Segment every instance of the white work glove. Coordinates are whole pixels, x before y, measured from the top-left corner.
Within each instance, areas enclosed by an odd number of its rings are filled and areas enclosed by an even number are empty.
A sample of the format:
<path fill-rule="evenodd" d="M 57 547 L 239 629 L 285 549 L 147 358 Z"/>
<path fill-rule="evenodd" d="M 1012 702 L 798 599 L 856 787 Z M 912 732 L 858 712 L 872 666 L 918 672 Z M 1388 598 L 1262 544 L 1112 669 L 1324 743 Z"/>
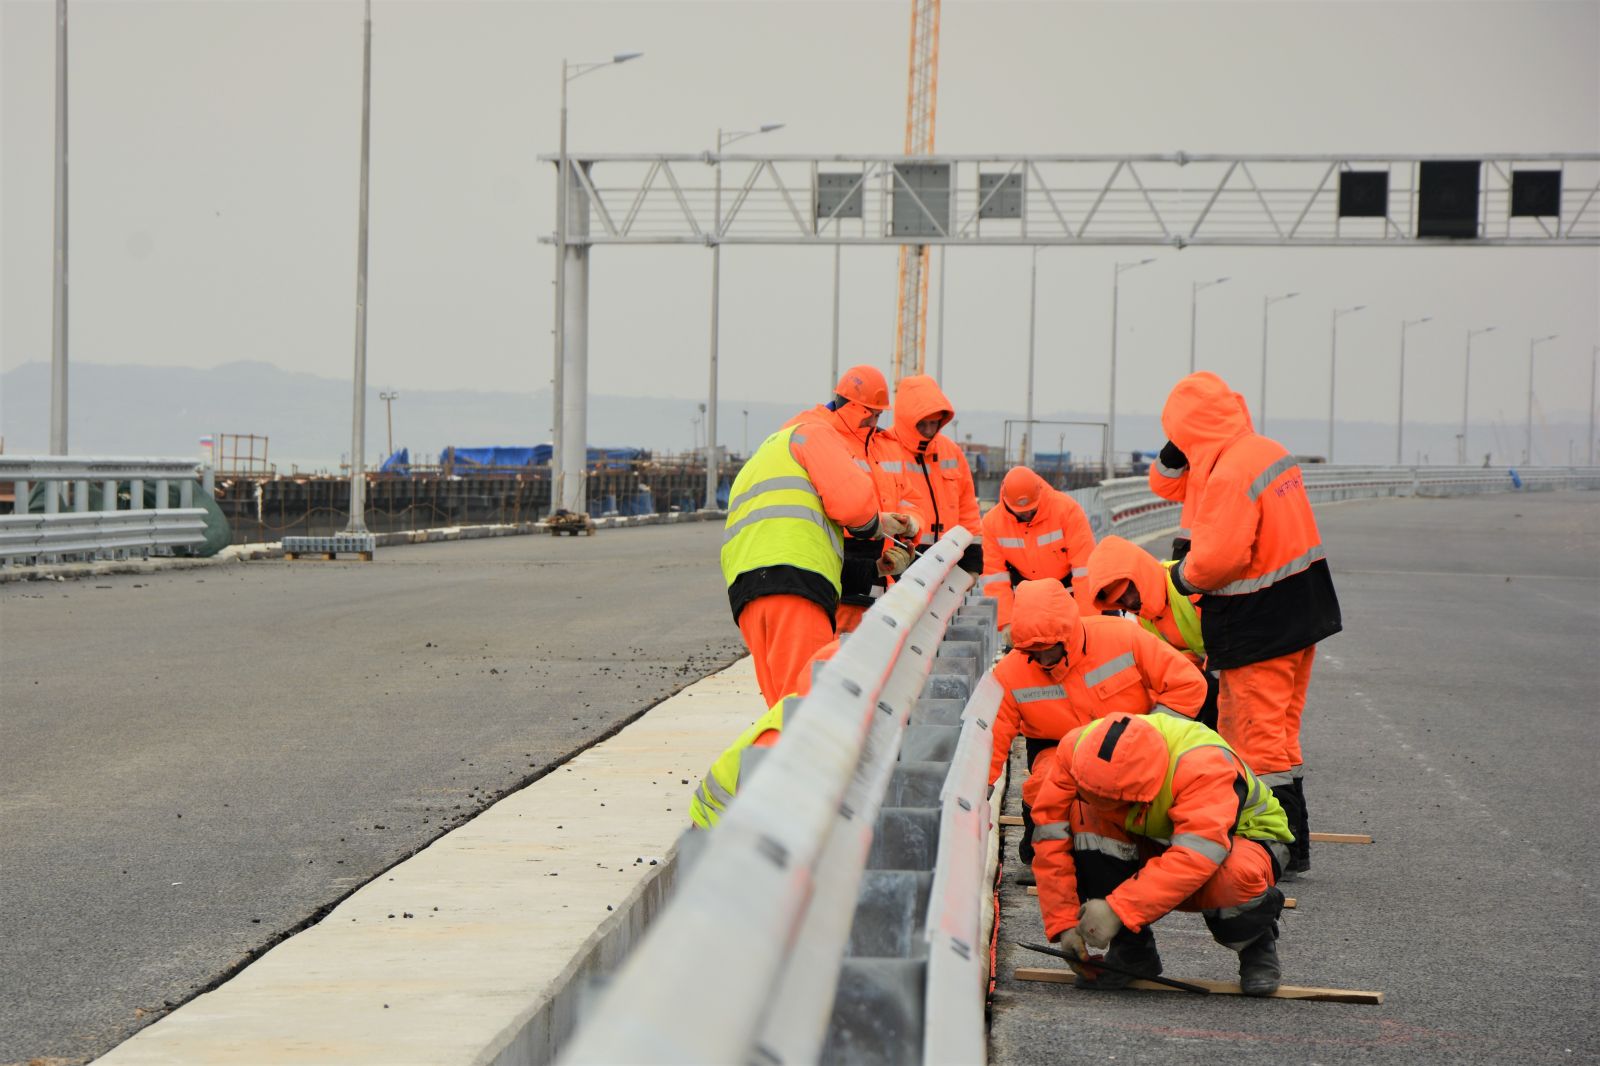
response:
<path fill-rule="evenodd" d="M 1088 948 L 1082 935 L 1077 928 L 1072 928 L 1059 935 L 1055 941 L 1062 949 L 1080 959 L 1087 958 Z"/>
<path fill-rule="evenodd" d="M 880 516 L 880 532 L 885 535 L 898 538 L 904 538 L 915 541 L 920 528 L 916 518 L 910 514 L 897 512 L 883 512 Z"/>
<path fill-rule="evenodd" d="M 910 550 L 897 543 L 891 543 L 877 561 L 876 566 L 878 575 L 883 577 L 899 575 L 909 566 L 912 560 Z"/>
<path fill-rule="evenodd" d="M 1093 899 L 1082 905 L 1077 931 L 1089 946 L 1097 948 L 1106 947 L 1114 936 L 1123 929 L 1123 923 L 1104 899 Z"/>
<path fill-rule="evenodd" d="M 1011 625 L 1008 624 L 1000 628 L 999 636 L 1002 649 L 1008 651 L 1012 649 L 1011 629 Z"/>

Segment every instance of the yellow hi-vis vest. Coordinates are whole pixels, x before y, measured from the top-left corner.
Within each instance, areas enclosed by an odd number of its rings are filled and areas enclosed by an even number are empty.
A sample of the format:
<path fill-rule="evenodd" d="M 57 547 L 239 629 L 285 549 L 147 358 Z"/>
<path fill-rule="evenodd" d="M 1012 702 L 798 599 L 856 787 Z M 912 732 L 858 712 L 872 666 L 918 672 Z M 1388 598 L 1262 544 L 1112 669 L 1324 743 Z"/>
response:
<path fill-rule="evenodd" d="M 717 758 L 691 799 L 690 816 L 695 825 L 705 829 L 713 828 L 733 800 L 737 792 L 745 757 L 759 737 L 768 730 L 782 731 L 786 706 L 797 696 L 788 696 L 778 702 L 748 728 Z"/>
<path fill-rule="evenodd" d="M 798 431 L 822 432 L 815 428 L 791 425 L 769 436 L 743 466 L 730 489 L 729 511 L 721 554 L 722 570 L 728 587 L 743 573 L 771 566 L 791 566 L 817 573 L 831 581 L 836 597 L 840 594 L 843 553 L 843 529 L 825 514 L 822 501 L 805 468 L 793 457 L 789 441 Z"/>
<path fill-rule="evenodd" d="M 1161 789 L 1149 804 L 1133 804 L 1123 826 L 1128 832 L 1169 845 L 1173 843 L 1173 824 L 1169 813 L 1173 802 L 1173 780 L 1179 759 L 1190 751 L 1207 746 L 1219 747 L 1228 753 L 1244 776 L 1247 787 L 1245 802 L 1236 825 L 1235 835 L 1255 840 L 1288 843 L 1294 841 L 1285 813 L 1270 789 L 1263 785 L 1227 742 L 1211 729 L 1194 720 L 1163 714 L 1143 715 L 1143 721 L 1154 727 L 1164 736 L 1169 752 L 1169 764 Z M 1090 730 L 1086 727 L 1074 746 L 1081 745 Z"/>
<path fill-rule="evenodd" d="M 1177 560 L 1167 560 L 1162 563 L 1166 570 L 1165 574 L 1169 604 L 1173 619 L 1189 650 L 1204 659 L 1205 653 L 1200 618 L 1194 603 L 1176 587 L 1171 575 Z M 1165 642 L 1166 638 L 1152 621 L 1139 616 L 1138 621 L 1141 626 Z"/>

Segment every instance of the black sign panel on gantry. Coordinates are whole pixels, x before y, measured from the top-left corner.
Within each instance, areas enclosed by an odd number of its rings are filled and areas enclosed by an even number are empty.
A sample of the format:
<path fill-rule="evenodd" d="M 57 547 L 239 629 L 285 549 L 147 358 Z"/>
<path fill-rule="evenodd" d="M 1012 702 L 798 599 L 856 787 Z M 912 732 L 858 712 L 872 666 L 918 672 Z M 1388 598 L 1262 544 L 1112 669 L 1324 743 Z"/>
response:
<path fill-rule="evenodd" d="M 898 237 L 939 237 L 949 233 L 952 201 L 951 190 L 952 167 L 945 163 L 900 163 L 894 165 L 894 181 L 892 195 L 891 235 Z"/>

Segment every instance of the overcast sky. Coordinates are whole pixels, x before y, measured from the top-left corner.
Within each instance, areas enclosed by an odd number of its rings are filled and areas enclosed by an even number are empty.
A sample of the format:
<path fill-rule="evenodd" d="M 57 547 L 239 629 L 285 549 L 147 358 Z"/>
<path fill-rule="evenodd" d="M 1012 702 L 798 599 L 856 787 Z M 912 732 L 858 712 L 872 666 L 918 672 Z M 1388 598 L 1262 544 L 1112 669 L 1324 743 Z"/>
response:
<path fill-rule="evenodd" d="M 374 387 L 535 390 L 551 376 L 552 253 L 536 240 L 553 229 L 554 169 L 535 159 L 556 149 L 560 63 L 639 49 L 646 57 L 572 85 L 571 144 L 589 151 L 703 151 L 719 126 L 788 125 L 758 143 L 773 152 L 896 152 L 903 142 L 909 0 L 687 3 L 376 0 L 374 18 L 369 383 Z M 247 358 L 333 377 L 349 376 L 352 346 L 361 42 L 360 0 L 71 0 L 72 359 L 207 367 Z M 945 152 L 1600 152 L 1600 2 L 1026 3 L 944 0 L 936 147 Z M 1499 326 L 1475 343 L 1473 418 L 1521 424 L 1530 336 L 1561 333 L 1538 354 L 1540 408 L 1581 420 L 1600 326 L 1600 249 L 1153 250 L 1157 263 L 1122 278 L 1119 409 L 1154 412 L 1187 363 L 1190 282 L 1229 274 L 1233 280 L 1201 295 L 1200 361 L 1255 393 L 1262 295 L 1297 289 L 1304 295 L 1273 310 L 1273 414 L 1311 419 L 1325 413 L 1330 308 L 1369 304 L 1340 324 L 1340 418 L 1392 419 L 1400 321 L 1431 314 L 1409 337 L 1408 418 L 1445 423 L 1459 419 L 1466 329 Z M 50 358 L 54 2 L 0 0 L 0 370 Z M 703 248 L 597 248 L 592 273 L 591 386 L 597 392 L 692 398 L 704 393 L 710 256 Z M 740 400 L 809 402 L 823 392 L 830 350 L 831 251 L 733 248 L 724 252 L 722 352 L 725 442 Z M 945 384 L 959 407 L 1022 411 L 1029 253 L 1019 249 L 959 249 L 949 257 Z M 1128 249 L 1047 249 L 1040 260 L 1038 410 L 1094 408 L 1105 396 L 1112 266 Z M 843 360 L 888 363 L 893 341 L 895 252 L 851 249 L 844 265 Z"/>

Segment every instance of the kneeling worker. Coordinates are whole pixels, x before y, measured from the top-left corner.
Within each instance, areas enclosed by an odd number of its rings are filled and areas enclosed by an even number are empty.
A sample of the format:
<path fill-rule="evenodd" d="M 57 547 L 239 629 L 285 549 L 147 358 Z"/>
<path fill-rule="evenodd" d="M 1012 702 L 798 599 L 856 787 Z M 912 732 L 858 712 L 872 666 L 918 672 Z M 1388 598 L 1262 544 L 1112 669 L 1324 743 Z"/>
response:
<path fill-rule="evenodd" d="M 1207 683 L 1207 697 L 1196 720 L 1215 730 L 1217 724 L 1219 680 L 1205 669 L 1205 648 L 1196 596 L 1179 591 L 1170 576 L 1176 560 L 1161 562 L 1131 542 L 1113 534 L 1103 539 L 1089 556 L 1087 584 L 1093 609 L 1101 611 L 1125 610 L 1140 626 L 1176 649 L 1202 672 Z"/>
<path fill-rule="evenodd" d="M 1151 925 L 1172 910 L 1200 911 L 1215 940 L 1239 954 L 1240 987 L 1246 995 L 1265 996 L 1277 990 L 1281 975 L 1275 944 L 1284 898 L 1276 883 L 1288 859 L 1289 825 L 1279 801 L 1218 734 L 1200 724 L 1165 715 L 1115 715 L 1092 722 L 1066 737 L 1035 797 L 1036 853 L 1033 862 L 1047 937 L 1084 959 L 1088 947 L 1110 946 L 1105 961 L 1140 975 L 1159 975 L 1162 968 Z M 1078 977 L 1079 987 L 1106 989 L 1127 987 L 1130 977 L 1104 972 L 1096 978 Z"/>
<path fill-rule="evenodd" d="M 1004 693 L 994 723 L 989 783 L 997 781 L 1018 732 L 1025 736 L 1030 777 L 1023 787 L 1025 829 L 1018 854 L 1030 862 L 1033 824 L 1028 815 L 1033 793 L 1059 740 L 1069 732 L 1107 714 L 1160 712 L 1192 718 L 1204 702 L 1206 687 L 1200 672 L 1171 647 L 1121 618 L 1095 616 L 1081 619 L 1075 597 L 1057 580 L 1024 581 L 1016 588 L 1013 621 L 1014 648 L 993 669 Z"/>

